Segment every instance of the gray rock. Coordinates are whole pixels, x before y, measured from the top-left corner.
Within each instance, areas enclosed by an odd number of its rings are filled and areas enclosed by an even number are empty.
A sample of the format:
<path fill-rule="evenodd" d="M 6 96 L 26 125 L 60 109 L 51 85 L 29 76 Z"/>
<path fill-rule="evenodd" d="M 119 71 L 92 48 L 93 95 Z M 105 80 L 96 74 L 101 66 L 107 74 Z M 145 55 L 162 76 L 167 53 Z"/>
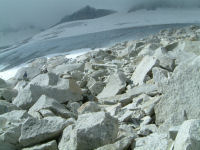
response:
<path fill-rule="evenodd" d="M 110 76 L 108 82 L 106 86 L 101 93 L 97 96 L 99 99 L 104 98 L 111 97 L 121 93 L 121 92 L 125 90 L 126 84 L 126 80 L 127 82 L 126 76 L 121 72 L 117 72 Z"/>
<path fill-rule="evenodd" d="M 122 107 L 120 103 L 117 103 L 119 104 L 112 105 L 105 108 L 106 112 L 108 112 L 112 117 L 113 115 L 113 117 L 117 115 Z"/>
<path fill-rule="evenodd" d="M 132 102 L 133 98 L 138 96 L 142 94 L 146 94 L 152 96 L 156 95 L 160 92 L 158 92 L 158 88 L 157 85 L 151 84 L 145 84 L 138 86 L 128 90 L 127 93 L 126 93 L 119 95 L 114 96 L 105 98 L 99 98 L 99 102 L 103 104 L 114 104 L 121 103 L 123 107 L 124 106 L 127 105 Z"/>
<path fill-rule="evenodd" d="M 57 66 L 51 70 L 49 71 L 52 72 L 58 75 L 64 74 L 68 72 L 75 71 L 75 70 L 82 71 L 83 73 L 84 69 L 84 64 L 82 63 L 77 63 L 73 64 L 62 64 Z"/>
<path fill-rule="evenodd" d="M 32 105 L 36 102 L 40 95 L 38 94 L 39 95 L 32 93 L 30 89 L 24 89 L 19 91 L 17 96 L 13 101 L 12 103 L 18 107 L 20 107 L 20 108 L 28 110 Z M 29 87 L 32 88 L 32 85 Z"/>
<path fill-rule="evenodd" d="M 102 92 L 102 91 L 104 87 L 105 86 L 103 82 L 98 81 L 94 80 L 96 79 L 90 78 L 88 82 L 87 86 L 91 93 L 92 94 L 96 96 L 97 95 Z"/>
<path fill-rule="evenodd" d="M 5 80 L 4 80 L 0 78 L 0 88 L 7 88 L 8 86 L 8 85 Z"/>
<path fill-rule="evenodd" d="M 45 95 L 56 100 L 60 103 L 64 103 L 70 101 L 78 101 L 82 100 L 82 94 L 81 90 L 78 86 L 74 80 L 68 79 L 62 79 L 60 78 L 55 84 L 54 76 L 52 80 L 47 80 L 43 82 L 40 80 L 43 79 L 38 77 L 39 78 L 38 80 L 34 79 L 32 83 L 28 85 L 25 89 L 19 91 L 18 96 L 14 99 L 13 104 L 24 109 L 28 109 L 38 100 L 41 95 Z"/>
<path fill-rule="evenodd" d="M 119 119 L 119 122 L 129 122 L 131 119 L 134 112 L 132 111 L 128 111 L 130 110 L 126 111 L 125 112 Z"/>
<path fill-rule="evenodd" d="M 6 101 L 12 102 L 12 100 L 16 97 L 18 93 L 17 90 L 9 88 L 0 88 L 0 98 L 3 99 L 8 100 Z"/>
<path fill-rule="evenodd" d="M 148 73 L 149 72 L 150 72 L 153 67 L 158 65 L 159 63 L 159 61 L 155 58 L 151 56 L 145 56 L 140 63 L 136 68 L 136 69 L 133 74 L 131 78 L 131 79 L 135 85 L 139 84 L 140 85 L 144 83 L 145 81 L 146 76 Z"/>
<path fill-rule="evenodd" d="M 55 100 L 44 95 L 43 94 L 31 108 L 30 108 L 28 113 L 34 116 L 34 113 L 38 113 L 38 111 L 40 115 L 41 113 L 41 119 L 44 116 L 48 116 L 44 114 L 43 113 L 42 109 L 43 110 L 49 110 L 54 114 L 57 116 L 59 116 L 67 119 L 68 118 L 75 117 L 75 115 L 66 109 L 63 105 L 59 103 Z"/>
<path fill-rule="evenodd" d="M 66 120 L 59 117 L 46 117 L 45 119 L 39 120 L 32 118 L 28 119 L 22 126 L 21 133 L 21 135 L 19 139 L 19 143 L 23 145 L 24 147 L 31 146 L 41 143 L 53 138 L 56 138 L 62 133 L 63 129 L 69 125 L 74 123 L 74 121 L 70 119 Z"/>
<path fill-rule="evenodd" d="M 6 148 L 13 147 L 13 149 L 18 149 L 22 146 L 20 146 L 18 140 L 21 134 L 21 127 L 24 121 L 29 117 L 30 117 L 26 111 L 22 110 L 16 110 L 0 115 L 0 143 L 4 143 L 0 145 L 0 149 L 2 147 L 8 147 Z"/>
<path fill-rule="evenodd" d="M 88 113 L 97 112 L 101 110 L 100 106 L 95 102 L 88 102 L 84 104 L 78 109 L 78 114 L 83 114 Z"/>
<path fill-rule="evenodd" d="M 3 100 L 0 100 L 0 115 L 14 110 L 19 110 L 19 108 L 11 103 L 7 102 Z"/>
<path fill-rule="evenodd" d="M 159 125 L 163 124 L 162 125 L 162 130 L 163 130 L 167 131 L 169 127 L 173 126 L 177 126 L 181 124 L 184 120 L 191 119 L 199 118 L 199 112 L 200 114 L 199 106 L 200 108 L 199 98 L 200 100 L 199 93 L 199 80 L 200 76 L 199 72 L 200 62 L 200 57 L 198 57 L 191 62 L 187 61 L 181 65 L 178 66 L 175 70 L 172 76 L 169 81 L 164 84 L 160 87 L 162 89 L 163 95 L 160 101 L 156 106 L 155 108 L 156 118 L 156 123 Z"/>
<path fill-rule="evenodd" d="M 166 70 L 162 69 L 158 67 L 154 67 L 152 70 L 153 75 L 153 79 L 155 83 L 159 83 L 163 82 L 169 78 L 169 72 Z"/>
<path fill-rule="evenodd" d="M 39 76 L 41 69 L 40 71 L 40 67 L 36 66 L 34 67 L 24 67 L 18 70 L 18 71 L 15 76 L 15 78 L 19 80 L 23 80 L 23 76 L 26 71 L 27 73 L 27 79 L 30 80 L 37 76 L 38 74 Z"/>
<path fill-rule="evenodd" d="M 59 150 L 65 150 L 63 149 L 74 150 L 80 150 L 78 149 L 85 150 L 91 150 L 102 146 L 113 142 L 117 136 L 118 130 L 118 123 L 117 119 L 115 119 L 108 114 L 104 112 L 98 112 L 96 113 L 91 113 L 80 115 L 74 128 L 72 127 L 66 128 L 66 129 L 63 133 L 63 135 L 59 144 Z"/>
<path fill-rule="evenodd" d="M 47 143 L 39 145 L 37 145 L 32 147 L 26 148 L 21 149 L 23 150 L 58 150 L 58 148 L 57 144 L 55 140 L 54 140 L 52 141 L 51 141 Z"/>
<path fill-rule="evenodd" d="M 170 144 L 170 142 L 167 137 L 167 134 L 162 134 L 154 133 L 146 137 L 136 139 L 136 141 L 135 146 L 131 149 L 134 150 L 168 150 L 168 148 Z"/>
<path fill-rule="evenodd" d="M 187 120 L 189 121 L 185 121 L 181 126 L 178 132 L 178 134 L 175 140 L 174 149 L 175 150 L 199 150 L 200 148 L 200 120 Z"/>
<path fill-rule="evenodd" d="M 152 133 L 154 133 L 158 131 L 158 130 L 155 124 L 151 124 L 147 125 L 142 125 L 140 129 L 137 133 L 138 135 L 142 136 L 146 136 Z"/>
<path fill-rule="evenodd" d="M 128 136 L 130 137 L 125 137 L 118 141 L 112 144 L 106 145 L 102 147 L 95 149 L 98 150 L 128 150 L 128 148 L 130 148 L 133 143 L 134 145 L 134 137 L 132 137 Z"/>

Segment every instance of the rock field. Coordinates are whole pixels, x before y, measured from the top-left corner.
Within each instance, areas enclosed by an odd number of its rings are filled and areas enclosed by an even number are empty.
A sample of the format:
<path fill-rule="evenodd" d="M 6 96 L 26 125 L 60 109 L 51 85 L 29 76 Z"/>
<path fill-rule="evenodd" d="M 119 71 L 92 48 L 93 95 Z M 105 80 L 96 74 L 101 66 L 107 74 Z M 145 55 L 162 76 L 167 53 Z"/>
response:
<path fill-rule="evenodd" d="M 169 29 L 163 30 L 156 35 L 135 41 L 130 41 L 117 44 L 105 50 L 93 51 L 83 55 L 79 56 L 75 59 L 68 59 L 64 56 L 56 56 L 49 59 L 43 58 L 36 59 L 23 68 L 19 70 L 15 77 L 5 81 L 0 78 L 0 150 L 200 150 L 200 26 L 190 26 L 179 29 Z M 27 77 L 23 77 L 25 72 L 27 72 Z"/>

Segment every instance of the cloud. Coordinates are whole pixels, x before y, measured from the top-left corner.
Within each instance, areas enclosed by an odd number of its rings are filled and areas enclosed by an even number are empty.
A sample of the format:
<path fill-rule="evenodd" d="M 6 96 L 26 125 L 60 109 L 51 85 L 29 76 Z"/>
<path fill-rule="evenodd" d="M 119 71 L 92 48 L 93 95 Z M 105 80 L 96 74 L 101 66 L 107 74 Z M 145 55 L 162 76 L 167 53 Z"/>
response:
<path fill-rule="evenodd" d="M 28 24 L 32 24 L 38 26 L 46 27 L 56 23 L 64 16 L 71 13 L 88 4 L 97 8 L 101 8 L 112 9 L 120 11 L 128 10 L 131 7 L 137 9 L 150 9 L 154 7 L 195 7 L 200 6 L 200 0 L 0 0 L 0 28 L 5 27 L 16 27 Z"/>

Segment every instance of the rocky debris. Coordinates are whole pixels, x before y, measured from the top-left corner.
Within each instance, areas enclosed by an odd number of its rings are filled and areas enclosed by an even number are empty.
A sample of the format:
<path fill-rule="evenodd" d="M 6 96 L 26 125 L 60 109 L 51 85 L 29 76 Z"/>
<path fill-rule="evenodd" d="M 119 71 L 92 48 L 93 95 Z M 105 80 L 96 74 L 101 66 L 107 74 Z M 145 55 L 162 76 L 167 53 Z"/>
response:
<path fill-rule="evenodd" d="M 78 118 L 76 125 L 73 127 L 66 128 L 63 133 L 63 135 L 59 144 L 59 149 L 79 150 L 80 149 L 85 150 L 94 149 L 113 142 L 117 136 L 118 130 L 118 124 L 117 119 L 116 119 L 112 117 L 108 114 L 104 112 L 99 112 L 95 113 L 89 113 L 81 115 Z"/>
<path fill-rule="evenodd" d="M 100 106 L 94 102 L 88 102 L 84 104 L 78 109 L 78 113 L 80 114 L 83 114 L 88 113 L 97 112 L 101 110 Z"/>
<path fill-rule="evenodd" d="M 137 67 L 132 76 L 131 79 L 135 85 L 139 84 L 140 85 L 144 83 L 147 75 L 151 70 L 151 69 L 159 64 L 159 62 L 156 58 L 149 56 L 145 56 L 138 66 Z"/>
<path fill-rule="evenodd" d="M 35 149 L 84 150 L 102 149 L 121 150 L 126 150 L 130 149 L 139 150 L 160 150 L 199 149 L 199 120 L 189 120 L 192 119 L 199 119 L 199 78 L 200 58 L 199 54 L 200 27 L 196 26 L 193 26 L 180 29 L 168 29 L 164 30 L 158 34 L 140 40 L 118 43 L 109 48 L 91 51 L 74 59 L 68 59 L 63 55 L 53 57 L 49 59 L 41 58 L 31 61 L 26 67 L 21 69 L 15 77 L 7 81 L 0 79 L 0 149 L 5 150 Z"/>
<path fill-rule="evenodd" d="M 168 150 L 169 146 L 170 146 L 171 142 L 172 141 L 168 140 L 167 134 L 162 134 L 154 133 L 146 137 L 141 138 L 137 138 L 136 140 L 135 147 L 132 148 L 132 150 Z"/>
<path fill-rule="evenodd" d="M 126 86 L 126 82 L 127 80 L 125 75 L 121 72 L 117 72 L 113 74 L 109 77 L 108 82 L 106 86 L 103 90 L 103 91 L 96 97 L 100 99 L 101 98 L 105 98 L 115 96 L 118 94 L 120 94 L 124 91 Z"/>
<path fill-rule="evenodd" d="M 132 145 L 133 143 L 134 145 L 134 137 L 125 137 L 120 140 L 112 144 L 106 145 L 102 147 L 95 149 L 98 150 L 128 150 Z"/>
<path fill-rule="evenodd" d="M 55 140 L 51 141 L 47 143 L 39 145 L 37 145 L 32 147 L 26 148 L 21 149 L 23 150 L 58 150 L 57 144 Z"/>
<path fill-rule="evenodd" d="M 45 117 L 44 119 L 40 120 L 38 120 L 34 118 L 30 118 L 25 121 L 22 126 L 21 133 L 21 135 L 19 139 L 19 143 L 25 147 L 30 146 L 44 142 L 51 139 L 59 137 L 65 127 L 74 123 L 74 120 L 68 119 L 70 120 L 66 120 L 59 117 Z"/>
<path fill-rule="evenodd" d="M 59 103 L 55 100 L 44 95 L 42 95 L 33 106 L 29 109 L 28 113 L 35 117 L 39 116 L 39 118 L 48 117 L 49 113 L 51 117 L 52 116 L 59 116 L 67 119 L 73 117 L 75 117 L 75 114 L 72 113 L 68 110 L 67 110 L 65 106 Z M 48 109 L 48 113 L 46 113 L 47 111 Z"/>
<path fill-rule="evenodd" d="M 200 120 L 196 120 L 192 119 L 194 120 L 188 120 L 186 121 L 181 125 L 176 138 L 175 141 L 174 146 L 174 150 L 185 150 L 189 149 L 192 150 L 196 150 L 200 149 Z"/>
<path fill-rule="evenodd" d="M 7 102 L 3 100 L 0 100 L 0 115 L 14 110 L 19 110 L 19 108 L 11 103 Z"/>

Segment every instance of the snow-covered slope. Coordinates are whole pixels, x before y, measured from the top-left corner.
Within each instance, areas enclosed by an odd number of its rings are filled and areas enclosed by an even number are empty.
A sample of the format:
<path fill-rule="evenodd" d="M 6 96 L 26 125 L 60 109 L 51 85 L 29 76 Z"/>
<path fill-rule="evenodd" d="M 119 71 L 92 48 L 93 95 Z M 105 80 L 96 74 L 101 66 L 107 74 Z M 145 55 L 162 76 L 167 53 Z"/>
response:
<path fill-rule="evenodd" d="M 170 24 L 175 23 L 200 23 L 200 19 L 199 15 L 200 13 L 200 9 L 179 9 L 170 8 L 166 9 L 160 9 L 148 11 L 149 10 L 139 10 L 134 12 L 128 13 L 117 13 L 107 16 L 101 18 L 86 20 L 70 22 L 71 23 L 64 23 L 43 32 L 35 36 L 34 35 L 33 41 L 43 40 L 55 38 L 69 37 L 74 36 L 91 33 L 105 31 L 115 29 L 125 28 L 132 27 L 150 25 Z"/>

